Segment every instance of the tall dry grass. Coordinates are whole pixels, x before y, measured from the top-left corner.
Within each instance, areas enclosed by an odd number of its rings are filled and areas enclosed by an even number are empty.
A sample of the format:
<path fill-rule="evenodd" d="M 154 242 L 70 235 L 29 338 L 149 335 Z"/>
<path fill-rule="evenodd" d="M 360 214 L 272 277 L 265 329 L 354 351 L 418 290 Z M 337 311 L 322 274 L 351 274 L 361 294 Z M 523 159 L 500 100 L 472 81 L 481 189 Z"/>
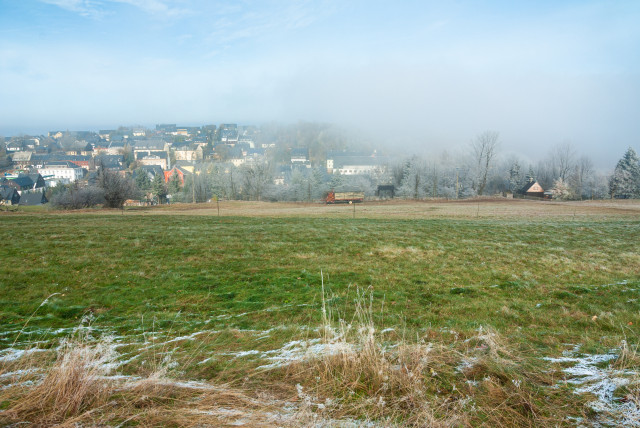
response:
<path fill-rule="evenodd" d="M 217 386 L 211 383 L 180 381 L 170 378 L 166 364 L 157 364 L 154 371 L 139 377 L 109 376 L 117 355 L 110 339 L 93 340 L 85 334 L 62 342 L 55 352 L 55 358 L 48 368 L 46 358 L 26 358 L 12 362 L 11 367 L 3 370 L 7 373 L 17 373 L 15 382 L 0 389 L 0 401 L 7 407 L 0 415 L 0 425 L 27 424 L 40 427 L 57 426 L 65 427 L 90 426 L 182 426 L 186 427 L 219 426 L 230 426 L 242 419 L 242 423 L 247 426 L 277 426 L 275 420 L 269 412 L 274 404 L 249 396 L 245 392 L 223 385 Z"/>
<path fill-rule="evenodd" d="M 111 391 L 103 377 L 109 370 L 107 363 L 113 360 L 114 351 L 109 340 L 101 341 L 93 347 L 73 340 L 62 341 L 57 353 L 58 357 L 42 381 L 32 388 L 13 406 L 6 412 L 9 417 L 29 420 L 34 418 L 45 424 L 58 422 L 81 414 L 99 405 L 104 404 Z"/>
<path fill-rule="evenodd" d="M 316 414 L 326 418 L 365 418 L 385 425 L 442 427 L 479 425 L 498 426 L 556 426 L 568 412 L 560 408 L 564 404 L 557 393 L 547 390 L 553 380 L 543 372 L 526 364 L 517 350 L 511 348 L 507 339 L 491 328 L 480 328 L 473 336 L 465 337 L 455 334 L 447 341 L 444 334 L 432 331 L 431 336 L 408 338 L 376 328 L 372 296 L 359 291 L 352 320 L 348 322 L 338 316 L 336 320 L 332 321 L 335 312 L 323 305 L 323 335 L 326 352 L 299 361 L 286 368 L 288 379 L 298 384 L 297 394 L 304 412 Z"/>

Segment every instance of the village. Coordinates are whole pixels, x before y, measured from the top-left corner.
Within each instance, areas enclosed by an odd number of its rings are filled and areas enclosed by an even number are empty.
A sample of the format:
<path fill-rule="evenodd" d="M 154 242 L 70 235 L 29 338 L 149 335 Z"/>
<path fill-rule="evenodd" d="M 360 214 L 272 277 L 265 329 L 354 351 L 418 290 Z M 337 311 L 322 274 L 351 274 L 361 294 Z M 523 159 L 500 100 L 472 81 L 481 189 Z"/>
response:
<path fill-rule="evenodd" d="M 352 145 L 339 135 L 330 133 L 325 126 L 309 124 L 274 130 L 263 127 L 228 124 L 182 127 L 175 124 L 157 124 L 153 130 L 142 127 L 121 127 L 117 129 L 93 131 L 52 131 L 45 135 L 4 138 L 0 142 L 0 205 L 39 205 L 48 203 L 71 188 L 84 189 L 97 186 L 98 170 L 109 171 L 130 182 L 121 199 L 121 205 L 149 205 L 180 202 L 204 202 L 216 199 L 290 201 L 326 201 L 330 191 L 353 191 L 363 194 L 358 199 L 388 199 L 396 197 L 411 199 L 441 198 L 458 199 L 485 195 L 511 198 L 516 197 L 540 199 L 588 199 L 612 197 L 610 186 L 611 176 L 597 175 L 582 159 L 571 168 L 548 170 L 541 164 L 524 174 L 524 163 L 516 160 L 499 162 L 495 156 L 485 159 L 446 157 L 428 161 L 415 155 L 390 155 L 373 146 Z M 100 198 L 89 198 L 71 206 L 59 203 L 64 209 L 99 205 Z M 559 163 L 569 164 L 568 157 Z"/>

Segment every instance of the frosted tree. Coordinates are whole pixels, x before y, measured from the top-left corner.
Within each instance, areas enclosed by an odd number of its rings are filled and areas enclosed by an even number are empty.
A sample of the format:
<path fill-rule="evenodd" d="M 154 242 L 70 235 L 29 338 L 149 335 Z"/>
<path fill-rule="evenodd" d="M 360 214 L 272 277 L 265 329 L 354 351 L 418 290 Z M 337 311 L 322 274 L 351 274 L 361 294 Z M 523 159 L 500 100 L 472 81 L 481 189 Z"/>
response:
<path fill-rule="evenodd" d="M 533 169 L 533 166 L 530 165 L 527 173 L 525 177 L 525 182 L 537 181 L 536 180 L 536 175 Z"/>
<path fill-rule="evenodd" d="M 406 161 L 403 168 L 402 181 L 400 186 L 399 193 L 406 197 L 416 199 L 420 199 L 426 197 L 427 175 L 427 169 L 424 161 L 416 156 Z"/>
<path fill-rule="evenodd" d="M 511 192 L 516 192 L 522 185 L 522 179 L 520 166 L 516 159 L 509 169 L 509 188 Z"/>
<path fill-rule="evenodd" d="M 574 199 L 575 195 L 571 186 L 560 177 L 555 180 L 552 190 L 553 196 L 556 199 L 563 200 L 567 200 Z"/>
<path fill-rule="evenodd" d="M 476 175 L 475 188 L 478 195 L 482 195 L 487 184 L 489 172 L 493 165 L 497 152 L 498 147 L 499 133 L 494 131 L 486 131 L 477 136 L 475 140 L 472 143 L 472 147 L 475 158 L 476 166 Z"/>
<path fill-rule="evenodd" d="M 633 148 L 629 147 L 623 156 L 618 162 L 612 176 L 609 181 L 609 191 L 612 198 L 616 196 L 630 198 L 636 198 L 640 197 L 640 160 L 637 154 Z"/>

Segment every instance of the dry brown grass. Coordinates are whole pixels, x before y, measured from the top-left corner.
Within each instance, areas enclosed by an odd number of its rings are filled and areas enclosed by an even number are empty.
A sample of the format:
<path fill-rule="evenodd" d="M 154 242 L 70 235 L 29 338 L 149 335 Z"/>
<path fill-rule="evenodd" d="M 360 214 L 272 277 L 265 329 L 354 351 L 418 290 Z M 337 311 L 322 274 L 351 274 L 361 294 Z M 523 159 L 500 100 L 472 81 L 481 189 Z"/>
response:
<path fill-rule="evenodd" d="M 402 219 L 425 218 L 453 218 L 466 219 L 483 218 L 514 219 L 525 218 L 531 221 L 544 221 L 552 218 L 565 219 L 595 219 L 637 217 L 640 213 L 640 200 L 555 201 L 539 200 L 528 200 L 484 197 L 474 199 L 454 200 L 444 199 L 379 201 L 371 200 L 355 206 L 355 218 L 389 218 Z M 220 216 L 263 217 L 345 218 L 353 218 L 354 209 L 352 205 L 327 205 L 321 202 L 303 203 L 280 202 L 230 201 L 220 201 Z M 218 216 L 218 210 L 215 203 L 201 203 L 199 204 L 177 204 L 165 206 L 134 208 L 124 210 L 97 209 L 68 211 L 46 211 L 58 215 L 64 215 L 82 212 L 88 214 L 141 215 L 193 215 Z M 42 215 L 43 211 L 33 212 L 0 213 L 0 215 Z"/>
<path fill-rule="evenodd" d="M 77 426 L 177 426 L 192 427 L 215 426 L 231 426 L 241 422 L 245 426 L 281 426 L 286 417 L 273 412 L 273 402 L 251 396 L 241 390 L 225 385 L 217 385 L 201 382 L 182 382 L 169 378 L 166 365 L 158 365 L 155 371 L 142 378 L 109 376 L 110 368 L 116 355 L 109 338 L 94 342 L 86 337 L 64 341 L 56 351 L 56 358 L 48 368 L 41 365 L 46 362 L 45 358 L 26 358 L 18 360 L 2 370 L 4 374 L 16 373 L 13 383 L 4 386 L 0 392 L 0 401 L 9 406 L 0 415 L 0 425 L 21 424 L 68 427 Z"/>
<path fill-rule="evenodd" d="M 41 383 L 26 392 L 17 403 L 7 411 L 8 417 L 27 420 L 35 419 L 44 424 L 56 423 L 81 414 L 104 402 L 109 393 L 109 388 L 104 385 L 108 382 L 102 379 L 107 371 L 105 364 L 112 359 L 112 349 L 108 341 L 99 343 L 95 346 L 80 346 L 74 341 L 64 341 L 58 351 L 58 358 Z"/>
<path fill-rule="evenodd" d="M 577 201 L 571 202 L 539 201 L 497 198 L 480 198 L 476 199 L 457 200 L 436 199 L 420 201 L 405 200 L 383 201 L 369 201 L 355 206 L 355 218 L 395 218 L 399 219 L 426 218 L 458 218 L 462 219 L 485 218 L 525 218 L 529 220 L 547 220 L 551 218 L 580 219 L 631 217 L 640 215 L 640 201 L 633 200 Z M 220 206 L 220 216 L 274 217 L 337 218 L 352 218 L 354 212 L 353 205 L 327 205 L 320 203 L 301 203 L 233 201 L 223 201 Z M 173 206 L 139 211 L 131 211 L 131 213 L 170 214 L 217 216 L 217 208 L 212 204 L 177 204 Z"/>
<path fill-rule="evenodd" d="M 287 377 L 291 383 L 297 383 L 302 412 L 313 413 L 318 417 L 339 419 L 365 417 L 384 425 L 440 427 L 438 426 L 556 426 L 563 413 L 557 392 L 542 389 L 552 384 L 552 379 L 537 369 L 526 366 L 518 352 L 510 347 L 508 340 L 492 329 L 480 328 L 475 335 L 465 338 L 454 334 L 449 342 L 442 340 L 443 336 L 436 333 L 411 340 L 396 335 L 393 342 L 385 341 L 388 332 L 381 333 L 375 326 L 371 301 L 361 294 L 357 300 L 354 319 L 349 322 L 340 319 L 333 329 L 328 322 L 324 325 L 326 352 L 295 363 L 286 368 Z"/>

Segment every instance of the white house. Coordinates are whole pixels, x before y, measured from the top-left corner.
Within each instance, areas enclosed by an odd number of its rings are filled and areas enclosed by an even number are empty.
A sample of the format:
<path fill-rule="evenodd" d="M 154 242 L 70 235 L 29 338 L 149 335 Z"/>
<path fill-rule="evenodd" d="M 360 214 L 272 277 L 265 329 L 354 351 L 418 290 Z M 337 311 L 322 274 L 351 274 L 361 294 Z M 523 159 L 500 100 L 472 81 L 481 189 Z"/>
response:
<path fill-rule="evenodd" d="M 49 184 L 52 178 L 58 183 L 70 183 L 78 180 L 84 177 L 84 169 L 81 167 L 70 162 L 50 162 L 41 168 L 38 168 L 38 173 L 44 177 Z"/>

